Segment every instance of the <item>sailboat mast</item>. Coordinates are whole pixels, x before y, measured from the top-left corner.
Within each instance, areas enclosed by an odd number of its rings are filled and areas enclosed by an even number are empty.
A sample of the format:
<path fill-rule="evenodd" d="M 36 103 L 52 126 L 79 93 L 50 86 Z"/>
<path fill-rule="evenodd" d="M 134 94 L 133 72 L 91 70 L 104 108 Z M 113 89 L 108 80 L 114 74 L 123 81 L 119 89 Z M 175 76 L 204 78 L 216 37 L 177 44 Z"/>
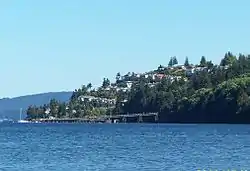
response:
<path fill-rule="evenodd" d="M 20 108 L 20 120 L 22 120 L 22 108 Z"/>

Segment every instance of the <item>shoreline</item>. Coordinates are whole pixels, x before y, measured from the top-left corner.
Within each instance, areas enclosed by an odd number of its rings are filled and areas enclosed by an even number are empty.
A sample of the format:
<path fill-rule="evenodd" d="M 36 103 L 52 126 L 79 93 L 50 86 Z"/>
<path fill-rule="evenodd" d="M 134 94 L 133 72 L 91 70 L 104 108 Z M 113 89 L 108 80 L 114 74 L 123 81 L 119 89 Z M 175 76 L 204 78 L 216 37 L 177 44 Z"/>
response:
<path fill-rule="evenodd" d="M 250 123 L 248 122 L 220 122 L 222 121 L 214 122 L 171 122 L 153 121 L 140 121 L 140 122 L 135 120 L 129 121 L 119 121 L 100 119 L 101 118 L 97 119 L 77 118 L 55 118 L 53 119 L 37 119 L 27 120 L 29 124 L 30 123 L 70 123 L 74 124 L 85 123 L 106 123 L 110 124 L 127 123 L 134 123 L 141 124 L 139 123 L 148 124 L 173 124 L 184 125 L 188 124 L 189 126 L 190 124 L 201 125 L 199 124 L 206 125 L 249 125 Z"/>
<path fill-rule="evenodd" d="M 158 114 L 159 113 L 131 113 L 131 114 L 111 115 L 105 115 L 97 117 L 93 117 L 77 118 L 53 118 L 55 117 L 49 118 L 29 119 L 25 119 L 28 121 L 38 123 L 125 123 L 129 122 L 129 123 L 133 122 L 138 123 L 145 123 L 149 122 L 152 123 L 156 123 L 159 121 Z"/>

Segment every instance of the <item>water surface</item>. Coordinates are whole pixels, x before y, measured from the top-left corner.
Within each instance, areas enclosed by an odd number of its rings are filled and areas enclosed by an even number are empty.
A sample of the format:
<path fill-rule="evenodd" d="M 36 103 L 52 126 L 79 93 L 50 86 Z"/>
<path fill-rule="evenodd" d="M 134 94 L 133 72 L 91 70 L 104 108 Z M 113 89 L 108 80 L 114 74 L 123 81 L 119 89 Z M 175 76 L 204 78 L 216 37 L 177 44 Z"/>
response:
<path fill-rule="evenodd" d="M 0 171 L 86 171 L 155 171 L 178 170 L 217 169 L 246 169 L 250 170 L 249 160 L 250 156 L 250 126 L 246 125 L 188 125 L 168 124 L 164 125 L 136 124 L 0 124 Z"/>

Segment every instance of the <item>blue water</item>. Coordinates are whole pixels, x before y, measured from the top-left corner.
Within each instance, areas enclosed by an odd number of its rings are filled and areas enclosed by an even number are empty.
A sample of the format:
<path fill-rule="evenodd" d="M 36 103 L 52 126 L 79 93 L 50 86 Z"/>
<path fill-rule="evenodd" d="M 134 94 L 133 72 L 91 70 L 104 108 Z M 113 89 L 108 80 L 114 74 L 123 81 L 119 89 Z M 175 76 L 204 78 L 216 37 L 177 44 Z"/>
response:
<path fill-rule="evenodd" d="M 0 171 L 86 171 L 147 171 L 186 170 L 209 169 L 217 170 L 228 169 L 241 169 L 250 170 L 250 126 L 246 125 L 172 125 L 116 124 L 46 124 L 0 124 Z"/>

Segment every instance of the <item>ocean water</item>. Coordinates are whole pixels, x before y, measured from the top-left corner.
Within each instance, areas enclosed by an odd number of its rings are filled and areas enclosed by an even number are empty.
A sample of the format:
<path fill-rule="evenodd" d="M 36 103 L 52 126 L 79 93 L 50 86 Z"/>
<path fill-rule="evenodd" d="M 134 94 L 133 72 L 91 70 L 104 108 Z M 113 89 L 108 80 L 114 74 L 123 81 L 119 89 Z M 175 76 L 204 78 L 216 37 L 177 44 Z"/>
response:
<path fill-rule="evenodd" d="M 152 124 L 49 124 L 0 124 L 0 171 L 136 171 L 201 170 L 221 170 L 225 169 L 236 170 L 250 170 L 250 125 L 204 125 Z"/>

